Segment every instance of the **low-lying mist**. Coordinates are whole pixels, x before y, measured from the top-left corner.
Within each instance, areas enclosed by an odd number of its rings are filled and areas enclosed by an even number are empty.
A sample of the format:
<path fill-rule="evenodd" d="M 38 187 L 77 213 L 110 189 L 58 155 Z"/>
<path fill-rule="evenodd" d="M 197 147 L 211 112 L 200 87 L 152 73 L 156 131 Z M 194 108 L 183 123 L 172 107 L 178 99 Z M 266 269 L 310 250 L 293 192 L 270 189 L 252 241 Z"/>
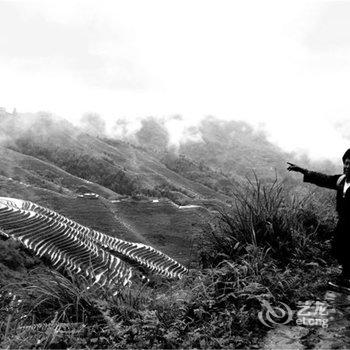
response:
<path fill-rule="evenodd" d="M 23 137 L 31 138 L 37 141 L 48 139 L 58 147 L 64 138 L 54 136 L 59 134 L 74 137 L 82 133 L 86 133 L 94 137 L 122 141 L 147 150 L 155 155 L 169 158 L 184 155 L 201 164 L 226 173 L 245 173 L 247 168 L 257 171 L 263 169 L 285 173 L 286 161 L 293 161 L 307 168 L 333 173 L 341 171 L 341 162 L 338 164 L 328 160 L 319 161 L 311 159 L 303 153 L 287 153 L 269 141 L 265 131 L 254 127 L 245 121 L 223 120 L 209 115 L 193 124 L 180 116 L 174 116 L 159 118 L 150 116 L 132 120 L 125 118 L 119 118 L 114 121 L 107 121 L 100 115 L 96 113 L 87 113 L 80 118 L 79 122 L 72 122 L 46 112 L 37 112 L 39 113 L 11 114 L 0 115 L 0 145 L 12 145 L 19 139 Z"/>

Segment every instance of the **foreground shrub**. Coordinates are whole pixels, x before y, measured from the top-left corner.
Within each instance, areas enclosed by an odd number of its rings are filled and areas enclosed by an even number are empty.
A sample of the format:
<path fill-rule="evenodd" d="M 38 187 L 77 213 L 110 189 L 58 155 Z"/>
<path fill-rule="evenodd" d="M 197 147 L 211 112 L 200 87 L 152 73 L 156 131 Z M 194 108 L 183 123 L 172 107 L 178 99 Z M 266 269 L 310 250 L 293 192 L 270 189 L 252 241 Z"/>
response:
<path fill-rule="evenodd" d="M 270 184 L 262 184 L 256 177 L 254 182 L 249 181 L 247 185 L 237 190 L 235 194 L 232 208 L 218 211 L 213 221 L 204 228 L 205 235 L 200 248 L 200 256 L 203 267 L 215 266 L 223 260 L 228 259 L 236 259 L 243 254 L 247 253 L 247 247 L 256 246 L 268 249 L 270 255 L 274 258 L 276 263 L 285 266 L 294 260 L 313 260 L 317 257 L 318 261 L 325 263 L 324 259 L 329 259 L 329 241 L 335 220 L 335 216 L 326 215 L 319 211 L 320 205 L 314 197 L 309 197 L 298 199 L 285 192 L 282 183 L 277 180 Z"/>

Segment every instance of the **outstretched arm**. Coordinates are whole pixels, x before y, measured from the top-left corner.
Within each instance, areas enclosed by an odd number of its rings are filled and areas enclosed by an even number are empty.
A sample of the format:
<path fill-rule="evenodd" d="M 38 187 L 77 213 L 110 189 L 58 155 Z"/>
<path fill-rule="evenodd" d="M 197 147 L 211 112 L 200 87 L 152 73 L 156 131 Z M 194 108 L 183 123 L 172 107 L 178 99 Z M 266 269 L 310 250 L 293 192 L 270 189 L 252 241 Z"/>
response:
<path fill-rule="evenodd" d="M 304 168 L 302 168 L 294 164 L 288 162 L 286 163 L 290 166 L 286 169 L 289 171 L 293 171 L 302 173 L 304 176 L 303 181 L 306 182 L 314 184 L 318 186 L 327 188 L 337 190 L 337 182 L 340 176 L 341 175 L 332 175 L 332 176 L 324 174 L 318 172 L 310 171 Z"/>
<path fill-rule="evenodd" d="M 304 168 L 302 168 L 292 163 L 288 162 L 286 163 L 289 165 L 287 169 L 288 171 L 292 171 L 302 173 L 304 175 L 309 172 L 308 171 L 308 170 Z"/>

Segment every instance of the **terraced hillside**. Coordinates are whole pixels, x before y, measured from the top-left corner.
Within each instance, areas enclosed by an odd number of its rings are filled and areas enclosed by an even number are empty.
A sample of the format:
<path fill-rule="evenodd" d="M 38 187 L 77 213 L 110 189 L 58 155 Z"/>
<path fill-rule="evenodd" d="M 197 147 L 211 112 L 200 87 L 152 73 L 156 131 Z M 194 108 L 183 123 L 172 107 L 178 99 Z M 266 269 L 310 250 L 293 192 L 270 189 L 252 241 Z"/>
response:
<path fill-rule="evenodd" d="M 151 245 L 186 265 L 190 263 L 191 257 L 191 243 L 194 237 L 200 230 L 200 225 L 207 219 L 201 213 L 204 209 L 196 209 L 184 210 L 166 199 L 154 204 L 151 199 L 146 201 L 127 200 L 118 202 L 102 198 L 92 199 L 79 198 L 75 195 L 65 194 L 31 185 L 26 184 L 0 175 L 0 197 L 8 197 L 21 198 L 32 201 L 56 211 L 81 224 L 115 237 L 133 242 L 138 242 Z"/>
<path fill-rule="evenodd" d="M 90 279 L 92 285 L 96 284 L 109 287 L 116 295 L 124 285 L 131 284 L 131 279 L 134 274 L 135 267 L 142 267 L 141 273 L 148 272 L 159 274 L 165 277 L 172 278 L 180 277 L 187 272 L 186 268 L 166 255 L 151 247 L 140 243 L 134 243 L 119 239 L 81 225 L 53 211 L 29 201 L 4 197 L 0 197 L 0 236 L 10 238 L 20 243 L 40 257 L 45 256 L 50 259 L 56 268 L 67 270 L 77 275 L 82 275 Z"/>

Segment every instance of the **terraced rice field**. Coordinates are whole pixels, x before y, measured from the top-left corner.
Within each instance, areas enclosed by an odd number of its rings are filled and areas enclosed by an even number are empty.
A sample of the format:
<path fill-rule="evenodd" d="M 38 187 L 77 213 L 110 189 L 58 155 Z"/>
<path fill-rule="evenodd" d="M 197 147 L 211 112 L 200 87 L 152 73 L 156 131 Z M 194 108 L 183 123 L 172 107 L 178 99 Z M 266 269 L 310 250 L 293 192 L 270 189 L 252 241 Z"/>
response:
<path fill-rule="evenodd" d="M 129 262 L 142 266 L 141 272 L 145 271 L 158 274 L 170 278 L 180 277 L 187 272 L 185 267 L 161 252 L 147 245 L 125 241 L 81 225 L 72 220 L 53 211 L 31 202 L 18 199 L 0 197 L 0 234 L 7 238 L 11 238 L 21 243 L 40 257 L 45 256 L 50 259 L 56 268 L 62 268 L 78 275 L 82 275 L 90 279 L 91 283 L 109 287 L 116 293 L 124 286 L 130 283 L 135 269 Z"/>

